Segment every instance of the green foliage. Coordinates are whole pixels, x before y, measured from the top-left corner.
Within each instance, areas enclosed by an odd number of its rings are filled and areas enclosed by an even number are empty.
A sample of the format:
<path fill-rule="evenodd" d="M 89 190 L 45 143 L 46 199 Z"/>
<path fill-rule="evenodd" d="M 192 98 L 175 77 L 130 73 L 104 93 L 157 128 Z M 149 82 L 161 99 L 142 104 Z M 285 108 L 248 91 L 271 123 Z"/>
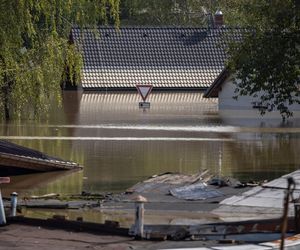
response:
<path fill-rule="evenodd" d="M 79 78 L 79 71 L 82 62 L 81 58 L 74 45 L 70 44 L 69 39 L 70 31 L 73 24 L 82 26 L 87 25 L 93 25 L 113 23 L 117 26 L 119 25 L 119 0 L 42 0 L 38 1 L 32 0 L 1 0 L 0 6 L 0 109 L 5 111 L 0 113 L 4 118 L 9 119 L 12 115 L 16 116 L 20 116 L 23 110 L 33 111 L 29 113 L 36 117 L 43 111 L 47 110 L 47 105 L 50 97 L 55 97 L 60 100 L 60 83 L 69 76 L 72 83 L 75 78 Z"/>
<path fill-rule="evenodd" d="M 236 98 L 240 95 L 249 95 L 255 97 L 260 97 L 260 104 L 267 109 L 261 109 L 262 115 L 267 111 L 278 110 L 281 114 L 283 119 L 287 118 L 293 114 L 289 109 L 289 105 L 296 103 L 300 104 L 299 93 L 300 63 L 300 39 L 299 6 L 297 7 L 295 0 L 288 0 L 284 1 L 278 0 L 271 1 L 265 0 L 248 0 L 239 3 L 239 12 L 243 19 L 242 23 L 246 26 L 250 27 L 244 34 L 243 42 L 232 44 L 229 51 L 231 57 L 228 63 L 230 69 L 234 76 L 234 82 L 236 85 Z"/>
<path fill-rule="evenodd" d="M 164 26 L 207 26 L 207 17 L 204 9 L 210 10 L 216 7 L 215 1 L 207 0 L 161 0 L 163 1 L 155 0 L 149 0 L 145 1 L 141 0 L 123 0 L 120 7 L 121 11 L 122 25 L 138 25 L 157 26 L 157 25 Z M 214 3 L 212 7 L 210 3 Z"/>
<path fill-rule="evenodd" d="M 229 25 L 235 25 L 239 26 L 245 22 L 245 18 L 244 17 L 245 11 L 241 9 L 242 7 L 241 1 L 235 0 L 226 0 L 221 1 L 213 0 L 146 0 L 148 1 L 140 0 L 122 0 L 120 5 L 122 24 L 123 25 L 167 26 L 173 26 L 206 27 L 212 23 L 212 16 L 218 9 L 225 13 L 224 18 L 225 23 Z"/>
<path fill-rule="evenodd" d="M 207 27 L 209 24 L 208 14 L 220 9 L 224 14 L 224 24 L 231 27 L 245 27 L 244 37 L 243 42 L 232 43 L 229 50 L 230 59 L 228 65 L 234 77 L 235 83 L 237 87 L 235 99 L 240 95 L 261 96 L 261 106 L 268 108 L 260 110 L 262 114 L 268 111 L 278 109 L 284 119 L 292 115 L 288 105 L 299 103 L 299 79 L 300 71 L 299 67 L 300 53 L 300 26 L 299 22 L 300 18 L 300 0 L 242 0 L 244 1 L 234 0 L 219 1 L 213 0 L 150 0 L 146 1 L 140 0 L 123 0 L 121 3 L 121 10 L 122 24 L 145 25 L 151 26 L 160 25 L 191 26 L 202 26 Z"/>

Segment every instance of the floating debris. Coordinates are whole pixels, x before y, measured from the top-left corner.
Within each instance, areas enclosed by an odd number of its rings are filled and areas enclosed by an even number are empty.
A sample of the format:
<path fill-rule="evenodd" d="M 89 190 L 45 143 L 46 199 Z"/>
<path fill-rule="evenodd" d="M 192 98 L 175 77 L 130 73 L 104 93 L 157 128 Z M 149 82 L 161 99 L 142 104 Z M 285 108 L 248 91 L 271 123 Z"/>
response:
<path fill-rule="evenodd" d="M 132 187 L 126 190 L 127 193 L 134 193 L 132 192 L 141 193 L 158 193 L 169 194 L 170 189 L 171 189 L 184 186 L 189 185 L 200 182 L 203 183 L 209 180 L 213 175 L 209 174 L 208 170 L 196 174 L 190 175 L 188 175 L 176 173 L 170 173 L 170 172 L 159 175 L 157 175 L 153 176 L 146 180 L 138 183 Z"/>
<path fill-rule="evenodd" d="M 213 198 L 217 197 L 224 196 L 224 194 L 217 190 L 209 189 L 205 183 L 199 183 L 185 186 L 177 188 L 170 189 L 170 193 L 177 198 L 187 200 L 204 200 L 209 198 Z"/>
<path fill-rule="evenodd" d="M 203 200 L 225 196 L 220 190 L 221 187 L 236 188 L 240 188 L 248 186 L 233 178 L 229 177 L 225 178 L 216 177 L 207 170 L 203 171 L 204 172 L 189 175 L 176 173 L 172 173 L 168 172 L 160 175 L 155 175 L 144 181 L 138 183 L 132 187 L 126 190 L 125 194 L 132 194 L 136 193 L 150 196 L 157 195 L 171 195 L 179 199 L 188 200 Z"/>

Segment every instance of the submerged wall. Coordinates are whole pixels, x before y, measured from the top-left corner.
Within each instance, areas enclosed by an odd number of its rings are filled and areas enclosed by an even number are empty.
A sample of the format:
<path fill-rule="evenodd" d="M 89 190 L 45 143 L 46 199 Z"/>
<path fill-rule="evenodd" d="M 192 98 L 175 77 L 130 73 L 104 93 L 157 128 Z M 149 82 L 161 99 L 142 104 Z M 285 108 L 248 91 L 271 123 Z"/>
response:
<path fill-rule="evenodd" d="M 229 77 L 226 81 L 222 86 L 222 87 L 219 93 L 219 109 L 220 111 L 227 110 L 231 110 L 242 111 L 237 113 L 243 114 L 243 112 L 246 116 L 250 114 L 244 113 L 244 111 L 250 111 L 254 114 L 260 114 L 259 109 L 258 111 L 257 105 L 259 102 L 259 94 L 257 98 L 250 96 L 239 96 L 237 100 L 232 97 L 236 95 L 234 92 L 235 88 L 235 86 L 232 81 Z M 298 104 L 294 104 L 289 106 L 290 110 L 294 112 L 295 110 L 295 116 L 299 111 L 300 113 L 300 105 Z M 275 117 L 280 117 L 280 113 L 276 110 L 266 114 L 266 116 Z"/>

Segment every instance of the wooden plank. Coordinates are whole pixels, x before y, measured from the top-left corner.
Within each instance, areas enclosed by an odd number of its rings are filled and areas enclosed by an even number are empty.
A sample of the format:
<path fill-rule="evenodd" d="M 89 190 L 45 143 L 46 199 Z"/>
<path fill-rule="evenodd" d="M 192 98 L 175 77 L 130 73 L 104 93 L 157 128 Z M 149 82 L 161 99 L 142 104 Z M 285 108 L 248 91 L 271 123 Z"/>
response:
<path fill-rule="evenodd" d="M 74 231 L 86 232 L 90 232 L 94 234 L 104 234 L 117 235 L 131 237 L 128 233 L 128 228 L 117 227 L 113 227 L 108 225 L 98 223 L 79 221 L 62 220 L 52 219 L 44 219 L 30 218 L 19 216 L 15 217 L 9 217 L 7 222 L 12 223 L 30 225 L 45 227 L 56 228 Z"/>
<path fill-rule="evenodd" d="M 10 177 L 0 177 L 0 184 L 3 184 L 10 183 Z"/>
<path fill-rule="evenodd" d="M 285 248 L 286 250 L 291 249 L 300 249 L 300 234 L 298 234 L 293 236 L 285 238 L 284 242 Z M 281 241 L 279 240 L 276 241 L 264 243 L 259 244 L 261 245 L 271 247 L 273 249 L 278 249 L 280 245 Z"/>

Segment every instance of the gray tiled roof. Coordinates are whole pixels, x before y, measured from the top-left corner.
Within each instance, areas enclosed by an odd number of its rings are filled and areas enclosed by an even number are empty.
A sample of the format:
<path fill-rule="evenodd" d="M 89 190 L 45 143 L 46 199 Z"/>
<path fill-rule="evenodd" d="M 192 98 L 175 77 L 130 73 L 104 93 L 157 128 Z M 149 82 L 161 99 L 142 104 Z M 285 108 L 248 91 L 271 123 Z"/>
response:
<path fill-rule="evenodd" d="M 234 30 L 227 28 L 210 29 L 204 28 L 142 28 L 134 27 L 120 28 L 118 32 L 115 28 L 102 27 L 97 30 L 72 28 L 72 37 L 75 43 L 80 49 L 83 55 L 84 64 L 82 72 L 81 82 L 83 89 L 110 88 L 120 88 L 135 87 L 136 84 L 153 84 L 154 88 L 208 88 L 224 68 L 226 56 L 225 50 L 224 35 L 229 33 Z M 231 36 L 239 37 L 239 32 L 233 32 Z"/>

